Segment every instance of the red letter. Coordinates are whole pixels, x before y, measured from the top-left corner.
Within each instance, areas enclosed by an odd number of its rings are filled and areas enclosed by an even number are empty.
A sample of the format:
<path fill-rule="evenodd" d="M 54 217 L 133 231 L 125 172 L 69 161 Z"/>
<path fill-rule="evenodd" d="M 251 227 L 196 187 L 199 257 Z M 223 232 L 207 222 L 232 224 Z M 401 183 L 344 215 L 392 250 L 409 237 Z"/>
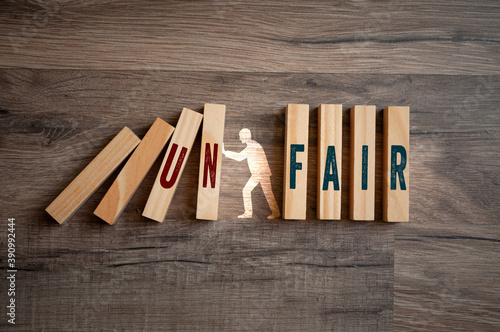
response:
<path fill-rule="evenodd" d="M 185 156 L 187 152 L 187 147 L 182 147 L 181 151 L 179 156 L 174 170 L 172 174 L 171 179 L 167 181 L 167 176 L 174 157 L 178 147 L 178 145 L 174 143 L 168 157 L 160 178 L 160 183 L 163 188 L 168 189 L 172 187 L 175 183 L 177 178 Z"/>
<path fill-rule="evenodd" d="M 214 155 L 213 159 L 212 159 L 210 151 L 210 144 L 206 142 L 205 159 L 204 168 L 203 187 L 206 188 L 207 186 L 207 173 L 210 172 L 210 183 L 212 188 L 215 188 L 216 176 L 216 172 L 218 152 L 218 144 L 214 142 Z"/>

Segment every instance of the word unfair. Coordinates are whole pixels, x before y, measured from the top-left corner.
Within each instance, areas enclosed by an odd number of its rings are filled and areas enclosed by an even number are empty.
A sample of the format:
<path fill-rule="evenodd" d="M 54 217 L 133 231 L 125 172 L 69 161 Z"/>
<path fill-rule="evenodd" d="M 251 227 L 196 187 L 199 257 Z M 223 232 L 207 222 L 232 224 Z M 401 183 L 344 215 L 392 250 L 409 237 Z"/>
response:
<path fill-rule="evenodd" d="M 205 104 L 204 115 L 185 108 L 181 113 L 176 129 L 158 117 L 141 141 L 129 128 L 125 127 L 94 159 L 45 210 L 59 223 L 66 221 L 132 152 L 131 156 L 94 212 L 99 217 L 111 225 L 115 222 L 172 135 L 172 137 L 144 210 L 143 216 L 160 222 L 164 221 L 203 118 L 196 219 L 216 220 L 218 215 L 219 195 L 222 152 L 226 157 L 239 161 L 246 159 L 252 175 L 242 192 L 246 211 L 240 218 L 252 217 L 251 191 L 257 184 L 261 184 L 272 212 L 269 218 L 281 216 L 269 183 L 271 175 L 265 154 L 260 144 L 252 140 L 248 128 L 240 131 L 240 139 L 248 147 L 239 153 L 224 150 L 223 139 L 225 116 L 225 105 Z M 409 107 L 387 107 L 383 115 L 384 134 L 383 151 L 383 221 L 409 221 Z M 374 220 L 375 202 L 375 133 L 376 124 L 375 106 L 353 106 L 350 111 L 351 122 L 350 181 L 350 220 Z M 341 195 L 342 117 L 342 105 L 319 105 L 318 112 L 318 176 L 317 210 L 319 219 L 340 220 Z M 283 202 L 283 219 L 306 219 L 306 209 L 309 111 L 309 105 L 289 104 L 286 109 Z"/>

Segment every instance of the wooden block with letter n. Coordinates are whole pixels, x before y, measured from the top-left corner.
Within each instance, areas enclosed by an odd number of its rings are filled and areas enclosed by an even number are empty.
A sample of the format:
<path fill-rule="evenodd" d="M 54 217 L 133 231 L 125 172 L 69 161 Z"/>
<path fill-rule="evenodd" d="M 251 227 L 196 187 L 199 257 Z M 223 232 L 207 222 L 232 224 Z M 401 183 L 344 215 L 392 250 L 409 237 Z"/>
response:
<path fill-rule="evenodd" d="M 77 210 L 113 172 L 134 149 L 141 141 L 129 128 L 125 127 L 112 140 L 85 168 L 61 193 L 46 209 L 47 212 L 60 224 L 61 224 L 71 217 Z"/>
<path fill-rule="evenodd" d="M 375 106 L 357 105 L 350 109 L 350 134 L 351 138 L 350 171 L 350 220 L 374 220 L 375 216 L 375 147 L 376 125 L 376 110 Z"/>
<path fill-rule="evenodd" d="M 309 106 L 306 104 L 288 104 L 286 109 L 285 122 L 285 148 L 283 206 L 283 215 L 284 219 L 306 219 L 307 179 L 308 149 Z"/>
<path fill-rule="evenodd" d="M 118 218 L 155 161 L 174 131 L 174 127 L 170 125 L 161 119 L 157 118 L 144 137 L 139 145 L 125 165 L 116 179 L 94 212 L 94 214 L 105 221 L 109 224 L 113 224 Z"/>
<path fill-rule="evenodd" d="M 205 104 L 204 109 L 200 161 L 197 206 L 196 219 L 217 220 L 219 199 L 220 184 L 222 155 L 222 148 L 224 132 L 225 112 L 225 105 L 211 104 Z"/>
<path fill-rule="evenodd" d="M 342 158 L 342 104 L 321 104 L 318 109 L 318 169 L 317 218 L 324 220 L 340 220 L 341 216 L 341 180 Z"/>
<path fill-rule="evenodd" d="M 399 107 L 391 106 L 384 109 L 383 120 L 384 120 L 383 151 L 383 220 L 391 222 L 399 221 L 404 222 L 409 221 L 409 107 Z"/>
<path fill-rule="evenodd" d="M 143 216 L 159 222 L 163 222 L 182 174 L 203 117 L 200 113 L 184 108 L 181 114 L 170 143 L 151 192 L 143 212 Z"/>

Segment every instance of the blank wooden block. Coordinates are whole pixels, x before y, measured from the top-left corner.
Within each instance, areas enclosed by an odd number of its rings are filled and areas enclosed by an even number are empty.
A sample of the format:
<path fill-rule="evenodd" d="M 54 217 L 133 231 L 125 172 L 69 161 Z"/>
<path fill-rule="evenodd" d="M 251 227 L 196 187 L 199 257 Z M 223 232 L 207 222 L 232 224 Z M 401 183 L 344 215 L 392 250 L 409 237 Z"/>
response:
<path fill-rule="evenodd" d="M 124 127 L 113 139 L 85 168 L 61 193 L 46 209 L 47 212 L 60 224 L 61 224 L 71 217 L 77 210 L 111 174 L 134 149 L 141 141 L 129 128 Z"/>
<path fill-rule="evenodd" d="M 225 112 L 225 105 L 209 104 L 205 104 L 204 109 L 201 149 L 200 157 L 199 180 L 198 185 L 197 208 L 196 218 L 206 220 L 217 220 L 218 212 L 222 154 L 222 148 L 224 132 Z"/>
<path fill-rule="evenodd" d="M 391 222 L 409 222 L 409 107 L 398 107 L 392 106 L 385 109 L 383 114 L 384 124 L 383 159 L 383 220 Z"/>
<path fill-rule="evenodd" d="M 163 222 L 182 174 L 201 123 L 203 115 L 197 112 L 184 108 L 182 112 L 156 179 L 144 210 L 143 216 L 159 222 Z"/>
<path fill-rule="evenodd" d="M 374 220 L 375 208 L 375 145 L 376 123 L 376 111 L 375 106 L 358 105 L 351 108 L 350 113 L 351 156 L 350 157 L 350 220 Z"/>
<path fill-rule="evenodd" d="M 303 104 L 288 104 L 286 109 L 285 130 L 285 139 L 284 182 L 283 201 L 284 199 L 283 215 L 284 219 L 300 219 L 304 220 L 306 218 L 307 178 L 308 148 L 309 105 Z"/>
<path fill-rule="evenodd" d="M 326 105 L 319 105 L 318 112 L 318 172 L 317 215 L 318 219 L 327 220 L 340 220 L 341 216 L 341 187 L 342 153 L 342 105 L 338 104 L 334 105 L 330 104 Z"/>
<path fill-rule="evenodd" d="M 173 127 L 161 119 L 157 118 L 144 137 L 117 177 L 108 191 L 94 212 L 94 214 L 105 221 L 109 224 L 113 224 L 118 218 L 148 172 L 174 131 Z"/>

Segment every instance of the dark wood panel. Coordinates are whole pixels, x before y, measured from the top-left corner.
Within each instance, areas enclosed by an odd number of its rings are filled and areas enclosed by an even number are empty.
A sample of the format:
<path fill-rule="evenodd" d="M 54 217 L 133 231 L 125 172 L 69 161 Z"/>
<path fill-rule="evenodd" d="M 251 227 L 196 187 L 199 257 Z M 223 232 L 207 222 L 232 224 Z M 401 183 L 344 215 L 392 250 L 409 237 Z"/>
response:
<path fill-rule="evenodd" d="M 317 1 L 268 1 L 264 3 L 252 1 L 191 1 L 187 2 L 141 1 L 11 1 L 0 4 L 0 67 L 58 68 L 135 69 L 152 69 L 202 71 L 289 72 L 352 73 L 491 74 L 500 72 L 499 62 L 500 6 L 499 1 L 476 1 L 472 4 L 462 0 L 448 1 L 444 4 L 436 1 L 345 1 L 339 2 Z"/>

